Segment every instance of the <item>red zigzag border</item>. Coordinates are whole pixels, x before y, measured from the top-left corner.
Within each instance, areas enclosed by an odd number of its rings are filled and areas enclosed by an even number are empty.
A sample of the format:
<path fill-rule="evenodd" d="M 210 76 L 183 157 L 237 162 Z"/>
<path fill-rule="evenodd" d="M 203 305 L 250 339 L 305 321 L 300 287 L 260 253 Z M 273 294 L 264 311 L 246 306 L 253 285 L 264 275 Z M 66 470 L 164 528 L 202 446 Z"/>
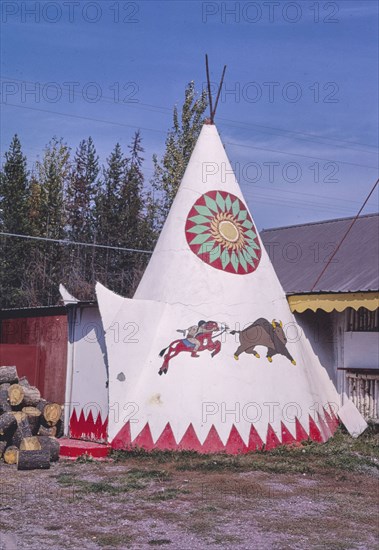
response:
<path fill-rule="evenodd" d="M 127 450 L 133 448 L 141 448 L 148 451 L 156 449 L 163 450 L 190 450 L 205 454 L 210 453 L 224 452 L 228 454 L 241 454 L 253 451 L 264 450 L 270 450 L 282 444 L 291 445 L 300 444 L 301 441 L 310 439 L 320 443 L 324 442 L 332 436 L 339 424 L 339 420 L 332 410 L 324 410 L 324 418 L 318 413 L 318 426 L 313 418 L 309 414 L 309 431 L 305 430 L 300 421 L 295 418 L 295 438 L 282 421 L 281 423 L 281 440 L 269 423 L 265 443 L 261 438 L 253 425 L 251 425 L 248 444 L 244 443 L 235 425 L 232 426 L 228 439 L 225 446 L 222 442 L 215 426 L 211 427 L 203 444 L 199 440 L 191 422 L 180 442 L 176 442 L 170 423 L 167 423 L 158 440 L 154 443 L 148 422 L 135 439 L 131 440 L 130 422 L 126 423 L 113 440 L 111 444 L 112 448 Z M 108 418 L 103 423 L 99 412 L 95 422 L 91 410 L 86 419 L 82 410 L 78 419 L 74 409 L 70 422 L 70 438 L 87 439 L 106 443 Z"/>

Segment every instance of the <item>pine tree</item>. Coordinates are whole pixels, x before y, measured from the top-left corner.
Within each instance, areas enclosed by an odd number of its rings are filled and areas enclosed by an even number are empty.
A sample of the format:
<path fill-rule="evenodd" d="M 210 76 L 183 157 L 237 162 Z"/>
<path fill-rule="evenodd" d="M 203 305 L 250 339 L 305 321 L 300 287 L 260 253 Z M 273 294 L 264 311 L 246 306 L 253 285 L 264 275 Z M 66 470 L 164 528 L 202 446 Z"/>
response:
<path fill-rule="evenodd" d="M 144 221 L 143 195 L 144 179 L 142 168 L 144 159 L 142 156 L 144 150 L 142 146 L 140 131 L 137 131 L 133 137 L 131 144 L 128 148 L 130 153 L 126 166 L 125 175 L 121 192 L 120 226 L 124 242 L 124 246 L 128 248 L 140 249 L 144 249 L 146 245 L 146 237 Z M 124 252 L 120 257 L 119 270 L 121 277 L 119 284 L 119 291 L 127 295 L 132 296 L 146 265 L 146 255 L 136 252 L 132 252 L 128 253 Z"/>
<path fill-rule="evenodd" d="M 62 140 L 54 137 L 46 148 L 42 162 L 37 162 L 37 174 L 33 177 L 29 205 L 30 213 L 32 213 L 32 229 L 38 236 L 53 239 L 66 239 L 66 227 L 67 217 L 65 207 L 65 196 L 70 175 L 70 149 Z M 65 267 L 69 263 L 67 249 L 58 243 L 41 242 L 33 245 L 33 262 L 27 274 L 29 294 L 36 305 L 48 305 L 57 303 L 59 299 L 59 283 L 63 280 Z"/>
<path fill-rule="evenodd" d="M 142 171 L 142 164 L 144 159 L 141 155 L 144 151 L 141 144 L 141 140 L 140 131 L 137 131 L 134 136 L 131 145 L 128 147 L 130 151 L 130 156 L 127 160 L 125 170 L 122 186 L 120 192 L 120 211 L 119 213 L 122 231 L 122 235 L 124 242 L 124 246 L 131 247 L 141 247 L 140 235 L 139 231 L 140 227 L 142 208 L 142 198 L 141 194 L 144 182 L 144 177 Z"/>
<path fill-rule="evenodd" d="M 91 137 L 86 140 L 82 140 L 79 145 L 74 158 L 74 166 L 70 176 L 66 201 L 68 231 L 68 238 L 73 241 L 78 241 L 91 242 L 93 235 L 93 209 L 96 190 L 96 181 L 100 170 L 99 165 L 99 161 L 93 141 Z"/>
<path fill-rule="evenodd" d="M 5 162 L 0 177 L 0 231 L 17 234 L 29 234 L 28 202 L 29 188 L 27 165 L 26 157 L 23 155 L 19 138 L 16 134 L 12 140 L 9 149 L 5 154 Z M 1 243 L 0 284 L 1 307 L 14 307 L 26 305 L 23 290 L 23 276 L 29 261 L 30 242 L 14 237 L 7 237 L 1 236 Z"/>
<path fill-rule="evenodd" d="M 95 204 L 95 236 L 97 244 L 102 244 L 114 246 L 123 246 L 122 234 L 119 227 L 120 221 L 120 213 L 121 191 L 124 179 L 127 160 L 126 160 L 118 142 L 111 154 L 107 159 L 107 165 L 103 172 L 102 180 L 99 186 Z M 117 273 L 117 257 L 114 251 L 108 249 L 97 252 L 96 267 L 96 278 L 107 285 L 112 273 Z"/>
<path fill-rule="evenodd" d="M 192 80 L 187 86 L 185 92 L 185 98 L 180 117 L 176 105 L 173 114 L 173 127 L 169 132 L 166 141 L 166 151 L 160 164 L 155 154 L 153 158 L 154 166 L 154 174 L 152 182 L 152 187 L 160 193 L 160 218 L 158 222 L 158 226 L 163 225 L 171 205 L 183 176 L 191 155 L 204 122 L 204 113 L 207 106 L 207 94 L 205 89 L 199 97 L 197 97 L 194 83 Z"/>
<path fill-rule="evenodd" d="M 97 179 L 100 171 L 99 160 L 92 138 L 90 137 L 86 140 L 82 140 L 77 148 L 66 194 L 65 208 L 67 213 L 67 236 L 70 241 L 90 243 L 95 240 L 94 227 L 94 207 L 98 184 Z M 70 248 L 70 256 L 69 263 L 66 267 L 65 282 L 75 296 L 82 299 L 89 299 L 93 297 L 95 249 L 79 246 Z"/>

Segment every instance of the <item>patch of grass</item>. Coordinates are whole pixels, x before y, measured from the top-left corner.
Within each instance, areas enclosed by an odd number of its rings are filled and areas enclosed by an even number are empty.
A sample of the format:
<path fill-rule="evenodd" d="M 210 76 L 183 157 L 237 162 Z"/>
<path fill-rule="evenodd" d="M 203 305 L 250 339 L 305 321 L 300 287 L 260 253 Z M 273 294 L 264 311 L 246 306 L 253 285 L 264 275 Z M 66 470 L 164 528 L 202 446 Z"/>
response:
<path fill-rule="evenodd" d="M 112 450 L 110 457 L 116 462 L 125 462 L 131 459 L 137 458 L 140 460 L 153 460 L 158 463 L 170 463 L 201 456 L 200 454 L 194 451 L 163 451 L 157 450 L 147 451 L 141 448 L 136 447 L 129 450 Z"/>
<path fill-rule="evenodd" d="M 65 486 L 71 486 L 75 484 L 77 482 L 76 477 L 77 474 L 72 472 L 73 473 L 62 473 L 52 477 L 55 477 L 58 483 Z"/>
<path fill-rule="evenodd" d="M 153 545 L 160 546 L 170 544 L 172 543 L 172 541 L 168 539 L 153 539 L 149 541 L 148 542 L 149 545 Z"/>
<path fill-rule="evenodd" d="M 48 531 L 57 531 L 62 530 L 63 527 L 58 525 L 47 525 L 49 526 L 45 526 L 44 529 Z"/>
<path fill-rule="evenodd" d="M 142 480 L 149 479 L 161 481 L 168 481 L 171 477 L 168 471 L 162 470 L 146 470 L 138 469 L 134 468 L 127 472 L 127 477 L 133 479 L 138 480 Z"/>
<path fill-rule="evenodd" d="M 84 453 L 84 454 L 78 457 L 75 462 L 80 463 L 93 463 L 94 461 L 93 457 L 90 455 L 86 453 Z"/>
<path fill-rule="evenodd" d="M 318 471 L 325 471 L 329 469 L 341 470 L 379 475 L 379 435 L 369 432 L 354 440 L 340 428 L 330 440 L 322 445 L 309 440 L 302 442 L 302 446 L 280 446 L 270 451 L 259 451 L 233 457 L 223 454 L 205 456 L 201 455 L 189 456 L 188 460 L 178 459 L 176 463 L 176 469 L 180 471 L 227 472 L 263 471 L 270 473 L 297 474 L 306 474 L 311 475 Z"/>

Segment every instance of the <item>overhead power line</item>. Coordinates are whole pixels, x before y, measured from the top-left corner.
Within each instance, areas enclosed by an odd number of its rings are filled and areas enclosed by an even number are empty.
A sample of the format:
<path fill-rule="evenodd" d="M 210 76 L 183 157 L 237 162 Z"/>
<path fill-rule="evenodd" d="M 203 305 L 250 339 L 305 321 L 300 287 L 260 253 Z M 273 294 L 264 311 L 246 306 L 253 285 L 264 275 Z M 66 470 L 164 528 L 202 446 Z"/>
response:
<path fill-rule="evenodd" d="M 339 142 L 349 145 L 357 145 L 363 147 L 377 148 L 377 146 L 365 143 L 351 141 L 333 137 L 323 136 L 318 136 L 314 134 L 292 130 L 253 123 L 248 123 L 225 118 L 219 117 L 219 121 L 225 121 L 226 125 L 237 128 L 245 127 L 254 129 L 264 133 L 275 134 L 284 137 L 280 132 L 295 134 L 288 137 L 302 141 L 309 141 L 320 144 L 324 143 L 333 145 L 322 140 Z M 141 102 L 127 102 L 119 101 L 115 102 L 115 98 L 102 95 L 99 101 L 103 101 L 127 107 L 134 107 L 145 110 L 156 112 L 163 114 L 172 112 L 172 108 Z M 36 82 L 2 76 L 0 79 L 6 81 L 12 81 L 29 84 L 36 84 Z M 363 152 L 370 154 L 376 154 L 376 151 L 366 151 L 362 149 L 357 149 L 353 147 L 348 147 L 336 144 L 335 147 L 350 149 L 354 151 Z M 83 97 L 82 92 L 73 90 L 71 93 L 79 97 Z M 306 136 L 312 139 L 304 139 L 296 137 L 296 135 Z"/>
<path fill-rule="evenodd" d="M 340 241 L 338 245 L 331 256 L 323 269 L 319 275 L 311 288 L 311 292 L 313 291 L 330 264 L 340 248 L 349 233 L 356 222 L 368 201 L 372 195 L 379 182 L 378 178 L 375 183 L 358 212 Z"/>
<path fill-rule="evenodd" d="M 78 119 L 91 121 L 109 124 L 124 127 L 126 127 L 148 131 L 156 132 L 165 134 L 165 131 L 156 129 L 127 124 L 119 122 L 110 121 L 103 119 L 97 119 L 80 115 L 74 115 L 51 110 L 41 109 L 34 107 L 29 107 L 8 103 L 4 105 L 13 107 L 47 113 L 62 116 Z M 341 164 L 366 168 L 377 170 L 376 166 L 363 165 L 357 163 L 353 163 L 346 161 L 337 161 L 326 158 L 285 151 L 277 149 L 273 149 L 230 142 L 223 142 L 227 145 L 243 148 L 273 152 L 286 155 L 325 161 L 330 162 L 337 162 Z"/>
<path fill-rule="evenodd" d="M 32 240 L 52 242 L 58 243 L 64 245 L 87 246 L 87 247 L 96 248 L 109 249 L 121 251 L 132 252 L 147 254 L 152 254 L 153 251 L 147 250 L 138 249 L 121 247 L 117 247 L 109 245 L 104 245 L 92 243 L 86 243 L 66 240 L 64 239 L 55 239 L 51 238 L 28 235 L 19 234 L 4 232 L 0 232 L 0 235 L 19 238 Z"/>

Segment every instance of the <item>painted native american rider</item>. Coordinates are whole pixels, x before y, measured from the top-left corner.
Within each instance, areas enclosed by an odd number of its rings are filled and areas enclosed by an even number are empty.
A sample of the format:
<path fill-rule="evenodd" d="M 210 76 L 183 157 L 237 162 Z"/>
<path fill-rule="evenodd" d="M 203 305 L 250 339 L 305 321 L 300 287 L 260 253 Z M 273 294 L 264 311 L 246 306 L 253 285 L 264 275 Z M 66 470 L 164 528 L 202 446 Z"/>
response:
<path fill-rule="evenodd" d="M 186 329 L 177 329 L 177 332 L 184 334 L 185 338 L 190 344 L 194 346 L 193 350 L 191 354 L 192 357 L 200 357 L 197 353 L 201 343 L 197 336 L 207 331 L 203 327 L 206 323 L 206 321 L 202 320 L 196 325 L 194 325 Z"/>

